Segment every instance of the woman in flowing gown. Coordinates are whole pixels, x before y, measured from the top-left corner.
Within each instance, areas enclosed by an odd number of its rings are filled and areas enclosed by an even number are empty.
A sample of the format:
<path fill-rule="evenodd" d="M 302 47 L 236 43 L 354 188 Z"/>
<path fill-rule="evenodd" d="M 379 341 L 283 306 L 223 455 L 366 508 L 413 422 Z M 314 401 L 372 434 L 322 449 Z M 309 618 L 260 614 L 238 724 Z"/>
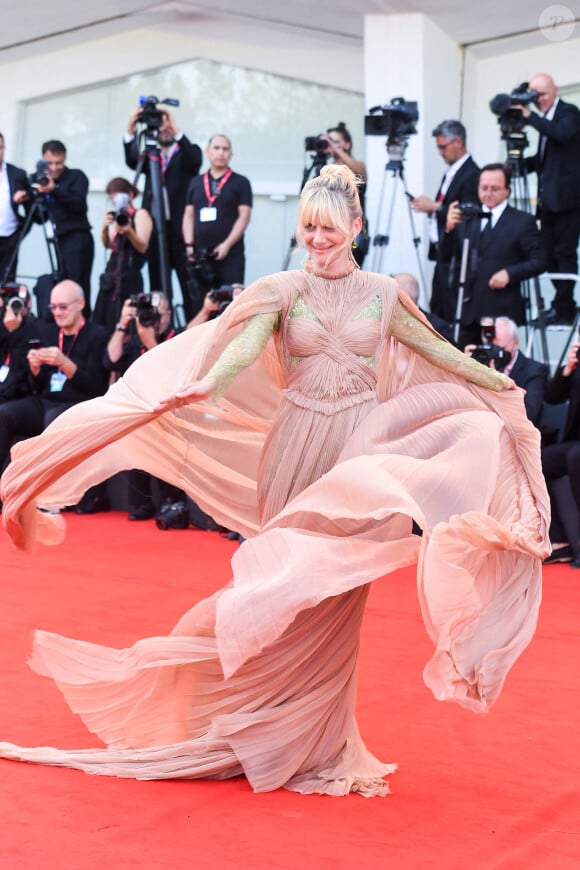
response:
<path fill-rule="evenodd" d="M 538 436 L 526 417 L 520 392 L 508 378 L 469 359 L 438 336 L 392 279 L 357 270 L 350 249 L 362 223 L 354 176 L 346 167 L 328 166 L 305 186 L 301 196 L 298 236 L 310 254 L 306 269 L 267 277 L 248 288 L 217 321 L 198 327 L 145 355 L 106 396 L 65 413 L 42 436 L 19 445 L 3 481 L 4 521 L 17 546 L 25 548 L 35 539 L 55 543 L 62 535 L 62 520 L 46 509 L 66 505 L 91 484 L 122 468 L 139 466 L 187 490 L 218 521 L 249 537 L 233 558 L 233 583 L 187 612 L 169 636 L 142 639 L 126 650 L 116 650 L 37 631 L 31 667 L 55 680 L 71 708 L 107 748 L 71 751 L 0 744 L 1 757 L 73 767 L 94 773 L 140 778 L 223 778 L 244 774 L 257 792 L 283 786 L 300 792 L 386 794 L 385 776 L 396 768 L 373 757 L 359 735 L 354 712 L 360 627 L 370 582 L 401 566 L 418 563 L 419 605 L 436 650 L 423 675 L 438 699 L 453 699 L 473 710 L 486 710 L 500 692 L 507 672 L 534 632 L 540 598 L 541 562 L 547 551 L 548 503 L 540 468 Z M 412 519 L 423 528 L 422 538 L 412 533 Z"/>

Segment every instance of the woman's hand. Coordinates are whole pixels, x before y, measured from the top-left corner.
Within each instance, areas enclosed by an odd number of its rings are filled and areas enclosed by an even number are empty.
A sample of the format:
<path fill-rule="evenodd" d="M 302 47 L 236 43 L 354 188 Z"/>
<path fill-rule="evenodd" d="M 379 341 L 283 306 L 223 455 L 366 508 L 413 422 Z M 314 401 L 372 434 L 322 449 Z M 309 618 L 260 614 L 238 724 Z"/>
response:
<path fill-rule="evenodd" d="M 213 377 L 208 376 L 187 387 L 184 387 L 172 396 L 162 399 L 155 408 L 156 411 L 165 411 L 177 407 L 205 400 L 214 392 L 217 387 L 217 380 Z"/>

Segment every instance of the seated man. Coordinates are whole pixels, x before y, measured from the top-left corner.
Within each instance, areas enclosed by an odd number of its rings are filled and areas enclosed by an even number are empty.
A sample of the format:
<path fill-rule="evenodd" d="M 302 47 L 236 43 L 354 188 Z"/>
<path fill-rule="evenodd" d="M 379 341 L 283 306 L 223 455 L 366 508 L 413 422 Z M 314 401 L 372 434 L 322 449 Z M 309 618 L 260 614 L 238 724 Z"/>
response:
<path fill-rule="evenodd" d="M 31 310 L 31 297 L 26 286 L 22 284 L 6 284 L 0 291 L 0 404 L 31 395 L 34 391 L 34 383 L 27 360 L 28 351 L 36 344 L 40 344 L 40 338 L 44 324 L 35 317 Z"/>
<path fill-rule="evenodd" d="M 13 400 L 0 405 L 0 472 L 4 470 L 9 461 L 10 446 L 17 441 L 37 435 L 62 412 L 73 405 L 105 393 L 108 383 L 108 374 L 102 362 L 107 336 L 103 328 L 85 319 L 82 314 L 85 303 L 82 287 L 71 280 L 63 280 L 52 289 L 50 307 L 56 322 L 44 325 L 40 347 L 32 347 L 27 353 L 28 365 L 35 384 L 35 394 Z"/>
<path fill-rule="evenodd" d="M 517 385 L 526 391 L 524 400 L 527 416 L 536 427 L 540 426 L 542 412 L 549 372 L 547 366 L 525 356 L 519 348 L 519 341 L 518 328 L 514 321 L 506 317 L 497 317 L 494 322 L 494 334 L 492 345 L 506 352 L 503 356 L 501 371 L 514 380 Z M 465 352 L 471 355 L 477 346 L 472 344 L 465 347 Z M 493 347 L 491 354 L 493 358 Z"/>
<path fill-rule="evenodd" d="M 551 481 L 568 475 L 575 505 L 580 513 L 580 371 L 578 356 L 580 349 L 580 342 L 576 341 L 571 343 L 565 364 L 557 371 L 548 383 L 546 393 L 546 401 L 550 404 L 561 404 L 569 400 L 569 407 L 562 441 L 542 447 L 542 468 L 549 487 Z M 580 556 L 573 557 L 572 547 L 568 546 L 555 549 L 546 562 L 570 561 L 572 567 L 580 569 Z M 573 544 L 577 549 L 577 536 Z"/>

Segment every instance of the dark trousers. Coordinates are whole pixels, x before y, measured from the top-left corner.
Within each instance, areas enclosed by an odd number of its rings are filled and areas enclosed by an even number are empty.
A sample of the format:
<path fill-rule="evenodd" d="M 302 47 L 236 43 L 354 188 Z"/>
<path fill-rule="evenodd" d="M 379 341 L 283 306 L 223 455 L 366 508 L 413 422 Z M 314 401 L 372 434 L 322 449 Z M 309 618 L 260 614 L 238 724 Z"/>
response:
<path fill-rule="evenodd" d="M 10 460 L 10 449 L 17 442 L 38 435 L 58 416 L 75 403 L 69 403 L 55 402 L 35 396 L 31 396 L 10 401 L 0 405 L 0 474 L 4 471 Z"/>
<path fill-rule="evenodd" d="M 2 283 L 15 281 L 17 266 L 17 256 L 14 255 L 18 245 L 19 237 L 19 230 L 12 234 L 13 235 L 0 237 L 0 282 Z M 13 255 L 14 258 L 10 268 L 6 271 Z"/>
<path fill-rule="evenodd" d="M 556 272 L 578 274 L 578 264 L 577 251 L 580 232 L 580 208 L 566 211 L 558 212 L 541 211 L 541 232 L 547 257 L 547 269 L 551 272 Z M 556 292 L 552 306 L 561 316 L 573 318 L 576 306 L 574 299 L 575 282 L 564 280 L 554 280 L 554 285 Z"/>
<path fill-rule="evenodd" d="M 131 510 L 142 505 L 154 506 L 153 491 L 152 486 L 154 479 L 157 484 L 158 494 L 161 501 L 168 499 L 177 500 L 185 500 L 185 494 L 180 490 L 172 485 L 154 477 L 147 472 L 141 470 L 133 469 L 128 473 L 128 494 L 129 506 Z"/>
<path fill-rule="evenodd" d="M 58 247 L 61 263 L 61 277 L 73 280 L 82 287 L 85 297 L 85 305 L 83 312 L 85 317 L 90 316 L 91 306 L 91 290 L 90 281 L 94 255 L 94 241 L 92 235 L 89 231 L 79 231 L 70 232 L 58 237 Z"/>
<path fill-rule="evenodd" d="M 185 248 L 182 236 L 174 231 L 171 224 L 167 222 L 165 227 L 166 233 L 167 251 L 170 275 L 167 291 L 169 301 L 172 302 L 171 272 L 175 270 L 182 293 L 185 315 L 187 322 L 198 312 L 194 307 L 188 288 L 189 272 Z M 163 291 L 161 277 L 160 259 L 159 252 L 159 238 L 155 229 L 151 237 L 148 250 L 148 267 L 150 290 Z M 193 310 L 193 314 L 189 313 Z"/>
<path fill-rule="evenodd" d="M 580 512 L 580 441 L 565 441 L 560 443 L 546 446 L 541 449 L 542 470 L 547 481 L 556 479 L 568 475 L 570 479 L 571 489 L 577 506 Z"/>

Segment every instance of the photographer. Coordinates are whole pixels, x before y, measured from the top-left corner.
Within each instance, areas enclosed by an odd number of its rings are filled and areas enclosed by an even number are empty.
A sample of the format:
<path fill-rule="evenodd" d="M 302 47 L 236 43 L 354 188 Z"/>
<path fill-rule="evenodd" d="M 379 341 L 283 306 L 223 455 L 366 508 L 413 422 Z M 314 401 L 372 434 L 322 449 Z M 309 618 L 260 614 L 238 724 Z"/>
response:
<path fill-rule="evenodd" d="M 4 137 L 0 132 L 0 282 L 12 282 L 16 279 L 17 259 L 15 255 L 19 239 L 19 231 L 23 220 L 18 207 L 19 198 L 14 195 L 22 191 L 26 192 L 28 188 L 27 177 L 25 171 L 4 161 L 5 144 Z"/>
<path fill-rule="evenodd" d="M 161 210 L 165 217 L 165 233 L 169 266 L 176 273 L 181 288 L 186 317 L 190 317 L 194 313 L 188 293 L 188 272 L 181 232 L 186 193 L 191 179 L 198 174 L 202 161 L 201 149 L 190 141 L 180 129 L 167 109 L 160 109 L 162 124 L 156 132 L 156 140 L 161 150 L 163 195 Z M 137 126 L 142 122 L 143 108 L 138 108 L 131 113 L 126 134 L 124 138 L 125 160 L 128 167 L 136 170 L 140 159 L 140 145 L 136 133 Z M 157 230 L 155 226 L 149 243 L 148 266 L 150 289 L 155 292 L 162 288 Z M 143 207 L 152 213 L 153 194 L 148 160 L 144 161 L 142 168 L 145 179 Z M 171 303 L 172 294 L 171 283 L 167 290 Z"/>
<path fill-rule="evenodd" d="M 578 274 L 577 250 L 580 233 L 580 111 L 575 105 L 559 100 L 557 86 L 549 75 L 543 73 L 533 76 L 528 88 L 538 93 L 535 103 L 541 116 L 523 105 L 514 107 L 521 110 L 525 123 L 540 133 L 537 155 L 525 159 L 528 172 L 536 172 L 538 177 L 537 215 L 540 219 L 542 236 L 547 255 L 547 271 Z M 572 323 L 575 315 L 574 282 L 569 280 L 554 280 L 556 292 L 551 308 L 546 314 L 547 325 Z"/>
<path fill-rule="evenodd" d="M 368 251 L 369 245 L 368 226 L 364 212 L 365 208 L 366 180 L 367 173 L 364 161 L 355 159 L 352 153 L 352 137 L 344 122 L 339 122 L 336 127 L 328 128 L 326 134 L 322 134 L 320 138 L 328 143 L 328 148 L 324 153 L 331 155 L 335 164 L 348 166 L 355 175 L 359 181 L 358 188 L 363 214 L 363 229 L 357 238 L 353 254 L 356 262 L 361 266 Z"/>
<path fill-rule="evenodd" d="M 474 211 L 471 203 L 463 209 L 458 201 L 452 202 L 447 215 L 446 230 L 441 243 L 441 256 L 449 265 L 449 272 L 456 301 L 458 292 L 463 241 L 470 223 L 472 247 L 470 253 L 461 318 L 461 330 L 458 343 L 459 347 L 478 342 L 480 330 L 479 321 L 482 316 L 507 316 L 520 325 L 525 323 L 525 306 L 520 290 L 520 282 L 539 274 L 546 268 L 542 241 L 533 216 L 508 205 L 511 181 L 509 171 L 504 164 L 497 163 L 484 166 L 479 175 L 478 197 L 483 209 Z M 468 211 L 470 216 L 464 216 L 463 211 Z"/>
<path fill-rule="evenodd" d="M 205 297 L 202 307 L 192 320 L 187 324 L 186 329 L 189 329 L 195 326 L 213 319 L 221 314 L 227 305 L 236 298 L 244 290 L 244 285 L 240 284 L 224 285 L 224 286 L 208 292 Z"/>
<path fill-rule="evenodd" d="M 40 341 L 44 325 L 31 313 L 31 298 L 26 286 L 22 284 L 7 284 L 0 288 L 0 404 L 31 395 L 34 391 L 34 385 L 27 359 L 27 354 L 33 344 Z"/>
<path fill-rule="evenodd" d="M 134 209 L 133 199 L 140 192 L 126 179 L 117 177 L 111 180 L 105 189 L 113 208 L 105 213 L 101 233 L 102 244 L 112 252 L 105 270 L 101 276 L 99 293 L 95 305 L 93 320 L 103 326 L 110 335 L 118 321 L 123 303 L 129 296 L 142 294 L 143 290 L 142 268 L 145 262 L 154 222 L 145 208 Z"/>
<path fill-rule="evenodd" d="M 188 190 L 182 226 L 183 237 L 188 257 L 195 273 L 196 267 L 203 263 L 211 268 L 213 274 L 200 283 L 199 294 L 194 314 L 201 306 L 205 291 L 223 285 L 238 283 L 243 284 L 245 268 L 244 233 L 250 221 L 252 204 L 252 191 L 248 179 L 232 170 L 229 165 L 232 155 L 231 142 L 225 135 L 214 135 L 209 141 L 206 153 L 211 166 L 204 175 L 193 179 Z"/>
<path fill-rule="evenodd" d="M 580 513 L 580 369 L 579 364 L 580 342 L 577 340 L 571 343 L 565 364 L 554 375 L 548 383 L 545 400 L 550 404 L 560 404 L 570 402 L 564 430 L 564 436 L 561 442 L 543 446 L 541 452 L 543 473 L 548 482 L 568 475 L 575 504 Z M 569 546 L 554 550 L 547 562 L 571 561 L 571 567 L 580 568 L 580 557 L 572 558 L 573 553 Z M 576 551 L 577 539 L 573 543 Z"/>
<path fill-rule="evenodd" d="M 447 120 L 440 123 L 432 132 L 438 151 L 448 166 L 434 200 L 423 194 L 411 200 L 412 209 L 429 215 L 429 259 L 436 262 L 432 284 L 431 311 L 450 324 L 453 320 L 455 315 L 455 301 L 449 287 L 448 264 L 440 257 L 439 244 L 445 231 L 448 208 L 453 201 L 470 202 L 476 201 L 479 169 L 466 149 L 466 131 L 464 125 L 456 120 Z"/>
<path fill-rule="evenodd" d="M 90 315 L 90 278 L 94 255 L 94 243 L 87 215 L 87 197 L 89 186 L 88 177 L 79 169 L 71 169 L 66 166 L 66 149 L 63 143 L 57 140 L 48 140 L 42 146 L 42 157 L 48 163 L 47 176 L 37 187 L 38 195 L 42 196 L 46 209 L 46 214 L 53 226 L 59 253 L 61 278 L 70 279 L 82 287 L 85 300 L 84 316 Z M 28 202 L 32 194 L 28 190 L 19 192 L 15 198 L 15 202 Z M 35 220 L 40 223 L 43 219 L 38 215 Z"/>
<path fill-rule="evenodd" d="M 465 347 L 465 353 L 476 358 L 481 362 L 499 369 L 525 391 L 524 402 L 528 418 L 535 426 L 540 427 L 543 406 L 548 378 L 548 367 L 525 356 L 519 348 L 518 325 L 508 317 L 497 317 L 488 327 L 484 327 L 486 334 L 481 346 L 472 344 Z M 500 360 L 499 366 L 495 360 Z"/>
<path fill-rule="evenodd" d="M 176 333 L 172 323 L 172 311 L 168 300 L 163 294 L 156 292 L 125 299 L 117 326 L 110 338 L 105 352 L 104 363 L 107 369 L 121 376 L 134 361 L 147 351 L 159 344 L 172 338 Z M 129 519 L 136 521 L 151 519 L 156 515 L 152 489 L 152 476 L 145 471 L 134 469 L 129 472 Z M 158 479 L 157 485 L 161 499 L 168 502 L 185 500 L 184 494 L 180 490 Z"/>
<path fill-rule="evenodd" d="M 54 317 L 54 323 L 43 325 L 41 346 L 28 349 L 27 358 L 30 371 L 35 383 L 36 394 L 0 404 L 0 470 L 3 471 L 9 460 L 10 447 L 17 441 L 40 434 L 57 416 L 71 406 L 104 393 L 107 387 L 107 374 L 102 361 L 107 336 L 101 326 L 85 320 L 82 312 L 85 301 L 81 286 L 69 280 L 57 283 L 51 293 L 50 307 Z"/>

